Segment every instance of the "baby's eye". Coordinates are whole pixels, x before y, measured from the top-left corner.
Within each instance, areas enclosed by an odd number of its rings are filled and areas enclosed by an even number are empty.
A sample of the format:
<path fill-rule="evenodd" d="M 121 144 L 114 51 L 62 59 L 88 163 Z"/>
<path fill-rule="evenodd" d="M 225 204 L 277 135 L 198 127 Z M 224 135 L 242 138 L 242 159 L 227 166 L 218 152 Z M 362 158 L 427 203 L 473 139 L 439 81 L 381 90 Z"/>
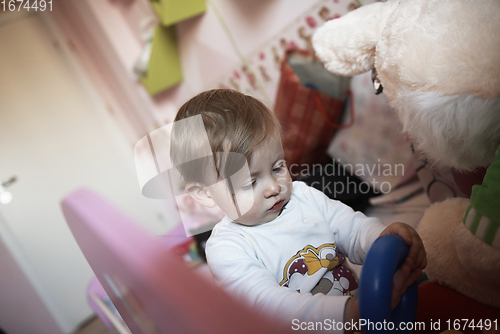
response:
<path fill-rule="evenodd" d="M 242 186 L 243 191 L 244 190 L 247 190 L 253 188 L 255 186 L 256 182 L 255 178 L 254 180 L 252 180 L 248 183 Z"/>
<path fill-rule="evenodd" d="M 283 162 L 282 162 L 273 168 L 273 172 L 279 172 L 285 167 L 285 163 Z"/>

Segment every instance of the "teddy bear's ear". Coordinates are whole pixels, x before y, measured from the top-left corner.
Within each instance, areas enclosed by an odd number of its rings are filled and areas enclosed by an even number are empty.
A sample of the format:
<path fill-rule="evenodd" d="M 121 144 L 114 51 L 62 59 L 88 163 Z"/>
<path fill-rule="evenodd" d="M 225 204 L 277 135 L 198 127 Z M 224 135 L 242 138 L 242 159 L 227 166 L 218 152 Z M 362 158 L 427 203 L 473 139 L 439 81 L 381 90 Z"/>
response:
<path fill-rule="evenodd" d="M 375 53 L 377 44 L 383 29 L 390 15 L 398 5 L 399 1 L 389 1 L 382 3 L 375 3 L 363 6 L 347 14 L 340 18 L 331 20 L 327 22 L 316 31 L 313 37 L 313 45 L 317 55 L 329 71 L 339 75 L 350 76 L 362 73 L 371 70 L 374 66 Z"/>

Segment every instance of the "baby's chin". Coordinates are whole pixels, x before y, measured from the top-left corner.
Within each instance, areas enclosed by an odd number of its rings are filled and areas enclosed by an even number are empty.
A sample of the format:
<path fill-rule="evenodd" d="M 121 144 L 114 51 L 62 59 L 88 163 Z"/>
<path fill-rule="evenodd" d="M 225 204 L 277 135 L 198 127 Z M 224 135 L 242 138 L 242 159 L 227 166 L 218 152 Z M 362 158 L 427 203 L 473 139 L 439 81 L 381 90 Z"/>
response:
<path fill-rule="evenodd" d="M 240 225 L 247 226 L 258 226 L 266 224 L 273 220 L 274 219 L 266 220 L 260 220 L 254 221 L 256 220 L 251 221 L 247 221 L 239 219 L 235 219 L 237 220 L 232 220 L 236 223 Z"/>
<path fill-rule="evenodd" d="M 245 217 L 245 214 L 241 217 L 236 219 L 231 219 L 235 222 L 241 225 L 248 226 L 257 226 L 266 224 L 272 221 L 278 217 L 279 213 L 274 214 L 276 215 L 271 214 L 271 216 L 268 211 L 266 217 L 263 217 L 259 219 L 257 219 L 253 217 Z"/>
<path fill-rule="evenodd" d="M 286 207 L 287 202 L 280 211 L 267 211 L 264 217 L 259 218 L 261 219 L 256 219 L 253 217 L 245 217 L 245 215 L 237 219 L 231 219 L 235 222 L 241 225 L 248 226 L 258 226 L 266 224 L 273 221 L 274 220 L 280 216 Z"/>

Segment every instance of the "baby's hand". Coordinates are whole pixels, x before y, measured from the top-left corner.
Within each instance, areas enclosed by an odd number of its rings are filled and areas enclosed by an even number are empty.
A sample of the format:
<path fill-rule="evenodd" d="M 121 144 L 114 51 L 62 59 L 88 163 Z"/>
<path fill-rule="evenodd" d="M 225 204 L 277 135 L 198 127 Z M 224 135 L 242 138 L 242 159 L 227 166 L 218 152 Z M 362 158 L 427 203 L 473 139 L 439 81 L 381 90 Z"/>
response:
<path fill-rule="evenodd" d="M 406 224 L 402 223 L 393 223 L 383 230 L 380 236 L 388 234 L 397 235 L 403 238 L 403 239 L 410 248 L 409 254 L 400 268 L 396 273 L 394 278 L 392 296 L 392 310 L 396 307 L 401 297 L 409 286 L 420 277 L 427 263 L 425 250 L 421 238 L 413 228 Z"/>

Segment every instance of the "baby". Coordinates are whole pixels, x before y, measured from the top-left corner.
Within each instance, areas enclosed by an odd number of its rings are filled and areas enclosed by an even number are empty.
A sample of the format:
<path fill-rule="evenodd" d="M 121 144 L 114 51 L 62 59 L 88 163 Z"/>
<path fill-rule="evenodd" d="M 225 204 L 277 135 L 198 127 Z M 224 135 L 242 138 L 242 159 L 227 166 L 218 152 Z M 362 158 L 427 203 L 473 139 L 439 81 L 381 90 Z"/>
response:
<path fill-rule="evenodd" d="M 214 228 L 206 247 L 207 261 L 216 282 L 223 288 L 269 316 L 286 321 L 290 326 L 292 320 L 322 322 L 328 319 L 338 322 L 359 320 L 357 300 L 351 297 L 356 294 L 357 280 L 344 262 L 346 256 L 354 263 L 361 264 L 371 244 L 382 234 L 400 235 L 410 247 L 410 253 L 393 280 L 393 308 L 407 288 L 418 278 L 426 264 L 426 256 L 421 239 L 411 226 L 400 223 L 385 226 L 377 218 L 369 218 L 338 201 L 332 200 L 321 192 L 301 182 L 292 182 L 286 163 L 282 146 L 280 125 L 272 112 L 258 100 L 235 91 L 218 89 L 201 93 L 184 104 L 177 113 L 172 131 L 171 148 L 171 159 L 186 182 L 186 192 L 199 203 L 207 207 L 219 206 L 226 216 Z M 204 148 L 203 140 L 209 141 L 209 156 L 200 153 Z M 176 124 L 195 124 L 197 116 L 203 129 Z"/>

